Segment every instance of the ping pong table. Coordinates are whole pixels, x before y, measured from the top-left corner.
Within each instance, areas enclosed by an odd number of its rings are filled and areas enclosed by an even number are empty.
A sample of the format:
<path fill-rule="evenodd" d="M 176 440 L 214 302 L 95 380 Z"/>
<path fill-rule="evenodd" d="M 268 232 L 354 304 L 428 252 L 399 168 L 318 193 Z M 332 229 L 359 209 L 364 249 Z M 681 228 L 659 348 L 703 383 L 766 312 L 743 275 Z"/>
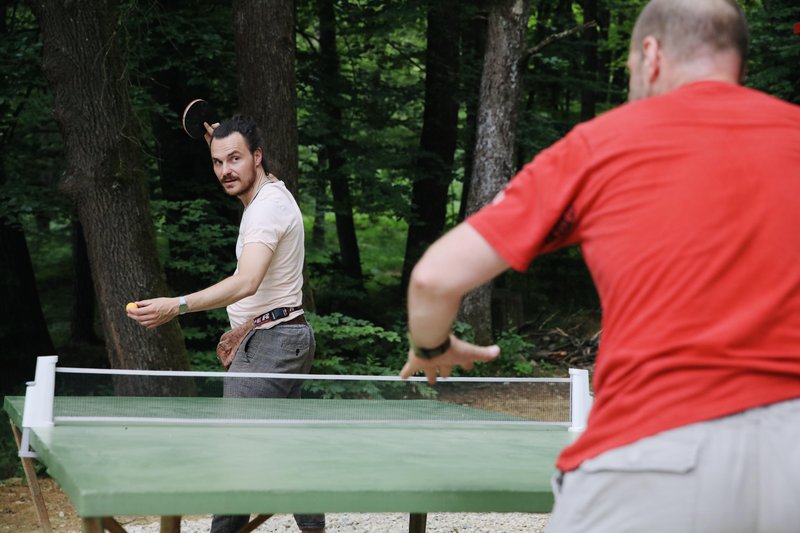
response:
<path fill-rule="evenodd" d="M 52 407 L 55 419 L 69 419 L 76 402 L 102 416 L 86 421 L 30 427 L 27 443 L 68 496 L 83 521 L 84 531 L 124 531 L 110 516 L 162 516 L 162 532 L 180 531 L 180 515 L 369 512 L 401 512 L 410 514 L 409 531 L 424 532 L 427 512 L 550 512 L 553 501 L 549 482 L 558 452 L 573 439 L 564 426 L 497 424 L 492 421 L 445 425 L 403 419 L 409 400 L 302 400 L 194 398 L 144 398 L 56 397 Z M 187 409 L 210 420 L 223 420 L 243 408 L 291 414 L 267 424 L 243 423 L 211 424 L 196 422 L 162 424 L 147 422 L 160 416 L 174 416 Z M 5 397 L 4 408 L 16 428 L 24 427 L 24 397 Z M 372 421 L 329 422 L 339 409 L 354 407 Z M 457 419 L 468 407 L 427 400 L 426 410 L 450 410 L 449 417 Z M 102 422 L 104 413 L 111 415 L 129 417 L 117 423 Z M 386 417 L 387 408 L 393 412 L 391 419 L 379 424 L 372 423 Z"/>

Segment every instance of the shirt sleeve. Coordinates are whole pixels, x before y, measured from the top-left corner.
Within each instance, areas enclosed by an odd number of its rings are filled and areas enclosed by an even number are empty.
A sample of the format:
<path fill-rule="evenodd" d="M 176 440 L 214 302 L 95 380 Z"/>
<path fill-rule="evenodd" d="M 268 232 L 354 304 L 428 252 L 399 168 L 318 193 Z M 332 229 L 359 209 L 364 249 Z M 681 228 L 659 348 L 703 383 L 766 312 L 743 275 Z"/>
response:
<path fill-rule="evenodd" d="M 280 240 L 286 231 L 286 223 L 289 217 L 281 216 L 286 207 L 280 202 L 273 199 L 269 199 L 252 206 L 257 208 L 246 212 L 244 216 L 246 218 L 243 222 L 242 244 L 259 243 L 266 245 L 274 252 Z"/>
<path fill-rule="evenodd" d="M 579 223 L 581 212 L 578 195 L 590 168 L 589 149 L 580 130 L 576 128 L 566 136 L 538 155 L 519 172 L 491 203 L 466 220 L 513 269 L 524 272 L 536 256 L 579 242 Z"/>

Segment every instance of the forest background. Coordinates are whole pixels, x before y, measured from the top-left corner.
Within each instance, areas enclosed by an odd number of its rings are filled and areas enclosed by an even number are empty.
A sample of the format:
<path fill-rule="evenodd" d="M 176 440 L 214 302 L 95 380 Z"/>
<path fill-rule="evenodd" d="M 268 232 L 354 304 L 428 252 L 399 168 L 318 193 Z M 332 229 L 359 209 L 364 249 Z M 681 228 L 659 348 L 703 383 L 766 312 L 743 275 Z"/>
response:
<path fill-rule="evenodd" d="M 0 333 L 3 348 L 0 393 L 17 394 L 32 376 L 36 355 L 59 354 L 61 365 L 128 368 L 221 370 L 213 353 L 220 334 L 228 327 L 225 310 L 190 314 L 150 332 L 124 316 L 127 301 L 193 292 L 232 274 L 241 203 L 220 191 L 204 143 L 189 139 L 181 130 L 182 108 L 193 98 L 207 98 L 224 117 L 242 111 L 262 124 L 270 165 L 298 197 L 307 231 L 305 306 L 319 342 L 314 373 L 396 374 L 405 358 L 405 289 L 411 268 L 432 241 L 490 200 L 524 163 L 579 123 L 626 102 L 626 62 L 631 27 L 644 0 L 231 0 L 109 0 L 69 2 L 1 0 L 0 179 Z M 600 304 L 578 247 L 539 257 L 525 274 L 510 272 L 465 298 L 456 327 L 460 334 L 481 343 L 499 342 L 504 354 L 497 362 L 477 367 L 470 374 L 533 375 L 557 372 L 567 365 L 591 367 L 600 334 Z M 752 45 L 746 84 L 800 105 L 800 36 L 792 33 L 800 14 L 796 0 L 742 1 L 750 22 Z M 0 478 L 13 466 L 2 460 Z"/>

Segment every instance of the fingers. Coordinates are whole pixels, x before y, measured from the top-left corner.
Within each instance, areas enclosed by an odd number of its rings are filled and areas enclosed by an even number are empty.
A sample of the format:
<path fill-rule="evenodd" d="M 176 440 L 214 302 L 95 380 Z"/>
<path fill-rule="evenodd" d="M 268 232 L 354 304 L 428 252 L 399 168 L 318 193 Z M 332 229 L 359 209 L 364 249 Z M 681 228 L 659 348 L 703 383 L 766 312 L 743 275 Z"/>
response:
<path fill-rule="evenodd" d="M 407 361 L 401 370 L 400 375 L 401 379 L 407 379 L 422 369 L 429 384 L 435 384 L 437 377 L 447 378 L 451 376 L 453 366 L 459 366 L 466 370 L 472 369 L 475 362 L 488 362 L 497 358 L 501 352 L 498 345 L 488 346 L 480 346 L 465 342 L 454 337 L 450 349 L 445 353 L 430 360 L 417 357 L 413 351 L 409 351 Z"/>
<path fill-rule="evenodd" d="M 450 377 L 452 370 L 452 366 L 444 366 L 440 367 L 432 366 L 418 366 L 408 361 L 401 370 L 400 375 L 401 379 L 407 379 L 415 374 L 420 370 L 424 370 L 425 374 L 428 379 L 428 383 L 435 384 L 438 377 L 445 378 Z"/>
<path fill-rule="evenodd" d="M 203 125 L 205 128 L 206 132 L 203 137 L 210 146 L 211 139 L 213 135 L 213 131 L 220 126 L 219 122 L 212 124 L 207 123 L 209 122 L 204 122 Z"/>
<path fill-rule="evenodd" d="M 134 302 L 138 305 L 136 309 L 131 308 L 127 310 L 127 316 L 136 321 L 144 327 L 151 329 L 159 326 L 167 322 L 176 316 L 176 311 L 172 308 L 173 304 L 171 303 L 173 299 L 165 298 L 157 298 L 155 299 L 145 300 Z"/>
<path fill-rule="evenodd" d="M 437 378 L 437 374 L 435 366 L 434 368 L 425 368 L 424 371 L 427 378 L 427 381 L 429 385 L 435 385 Z"/>
<path fill-rule="evenodd" d="M 143 314 L 142 308 L 146 305 L 146 301 L 135 301 L 131 303 L 135 305 L 128 304 L 125 309 L 128 317 L 138 321 L 138 317 Z"/>
<path fill-rule="evenodd" d="M 452 372 L 452 367 L 448 365 L 439 367 L 430 365 L 419 367 L 411 363 L 406 363 L 401 371 L 400 376 L 402 379 L 406 379 L 412 376 L 419 370 L 423 370 L 427 378 L 427 382 L 431 385 L 435 384 L 438 378 L 449 378 Z"/>
<path fill-rule="evenodd" d="M 479 346 L 468 343 L 462 343 L 465 345 L 461 349 L 464 354 L 464 356 L 470 359 L 474 362 L 486 362 L 491 361 L 498 357 L 500 353 L 500 349 L 498 345 L 486 346 Z"/>
<path fill-rule="evenodd" d="M 401 379 L 406 379 L 410 377 L 416 373 L 417 369 L 408 361 L 401 370 L 400 375 Z"/>

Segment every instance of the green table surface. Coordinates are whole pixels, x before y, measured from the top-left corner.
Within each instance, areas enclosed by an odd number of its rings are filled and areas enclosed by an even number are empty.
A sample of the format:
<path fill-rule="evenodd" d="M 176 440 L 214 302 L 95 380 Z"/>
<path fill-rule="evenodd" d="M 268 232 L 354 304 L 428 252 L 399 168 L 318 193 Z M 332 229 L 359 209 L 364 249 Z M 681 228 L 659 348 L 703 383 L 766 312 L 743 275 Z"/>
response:
<path fill-rule="evenodd" d="M 402 404 L 413 403 L 418 417 L 418 402 L 355 400 L 262 400 L 183 399 L 91 398 L 80 406 L 98 416 L 106 414 L 137 416 L 199 416 L 224 419 L 242 411 L 271 412 L 270 419 L 293 413 L 295 419 L 258 425 L 249 421 L 227 424 L 72 423 L 31 430 L 31 444 L 48 471 L 68 495 L 80 516 L 92 516 L 348 512 L 549 512 L 553 501 L 549 482 L 558 452 L 572 440 L 565 427 L 551 426 L 498 425 L 483 421 L 463 425 L 406 421 Z M 313 421 L 334 418 L 338 412 L 363 412 L 364 419 L 384 420 L 373 423 L 358 422 L 330 424 Z M 24 398 L 5 397 L 4 408 L 15 425 L 21 426 Z M 74 406 L 70 398 L 56 398 L 55 416 L 68 416 Z M 457 419 L 460 407 L 430 401 L 428 411 L 450 410 Z"/>

